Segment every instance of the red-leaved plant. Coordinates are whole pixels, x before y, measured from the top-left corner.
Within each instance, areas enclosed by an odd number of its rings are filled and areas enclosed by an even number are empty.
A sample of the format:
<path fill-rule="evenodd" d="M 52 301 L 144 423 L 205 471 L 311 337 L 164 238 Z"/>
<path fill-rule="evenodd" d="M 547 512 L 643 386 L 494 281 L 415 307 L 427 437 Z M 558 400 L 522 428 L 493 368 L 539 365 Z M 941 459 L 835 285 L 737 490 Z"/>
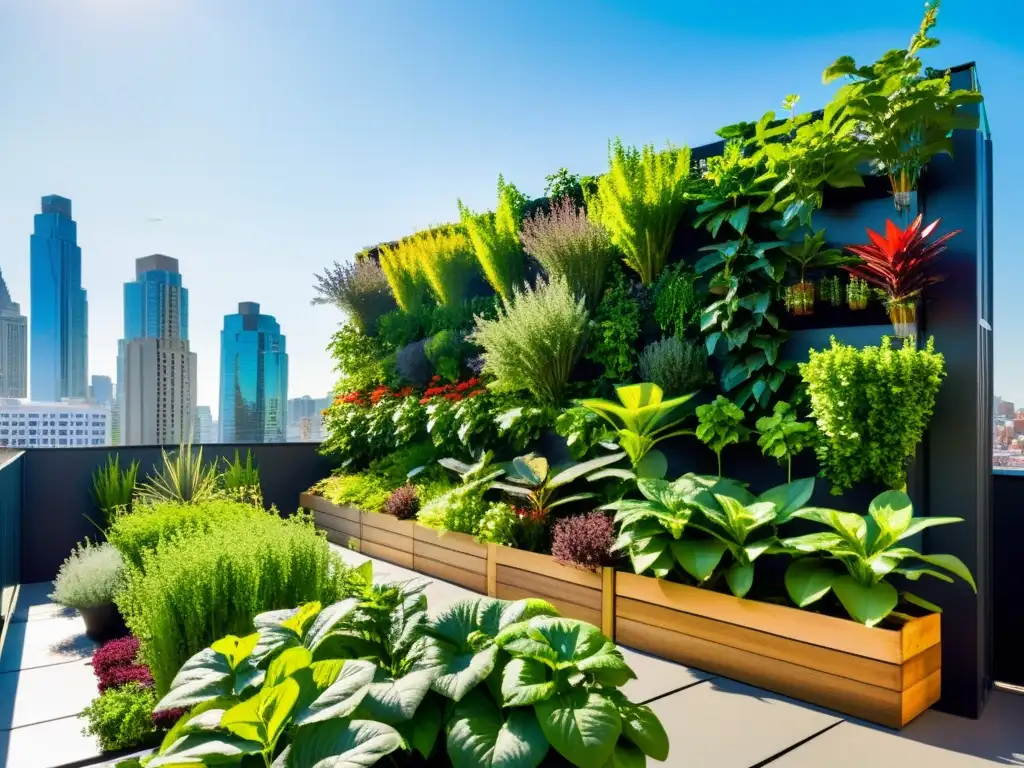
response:
<path fill-rule="evenodd" d="M 610 516 L 598 511 L 565 518 L 558 521 L 554 527 L 552 554 L 556 561 L 562 564 L 593 571 L 613 564 L 615 559 L 611 551 L 615 538 L 614 524 Z"/>
<path fill-rule="evenodd" d="M 932 262 L 946 249 L 945 243 L 962 230 L 955 230 L 931 242 L 928 241 L 942 220 L 938 219 L 922 229 L 922 215 L 918 215 L 905 230 L 887 219 L 885 237 L 870 229 L 866 229 L 871 242 L 863 245 L 847 246 L 848 250 L 861 258 L 863 263 L 844 267 L 849 273 L 877 287 L 888 296 L 890 307 L 908 302 L 918 297 L 926 286 L 940 281 L 945 278 L 931 271 Z"/>

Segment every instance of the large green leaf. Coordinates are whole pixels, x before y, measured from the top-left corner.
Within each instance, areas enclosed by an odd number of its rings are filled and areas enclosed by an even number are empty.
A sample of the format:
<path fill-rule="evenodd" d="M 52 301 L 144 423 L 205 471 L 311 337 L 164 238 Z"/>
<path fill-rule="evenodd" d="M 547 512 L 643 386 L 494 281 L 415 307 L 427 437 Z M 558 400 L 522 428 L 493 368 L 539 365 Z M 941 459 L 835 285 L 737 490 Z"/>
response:
<path fill-rule="evenodd" d="M 412 749 L 417 751 L 426 758 L 430 757 L 442 725 L 442 713 L 440 701 L 436 694 L 427 697 L 420 706 L 411 720 L 395 726 Z"/>
<path fill-rule="evenodd" d="M 548 743 L 533 711 L 527 708 L 514 708 L 509 711 L 507 721 L 489 697 L 477 691 L 455 706 L 447 728 L 447 749 L 453 768 L 537 768 L 548 752 Z"/>
<path fill-rule="evenodd" d="M 764 502 L 770 502 L 775 505 L 775 517 L 774 521 L 777 525 L 787 522 L 794 513 L 805 506 L 811 497 L 814 489 L 814 478 L 804 478 L 770 489 L 759 496 L 758 500 Z"/>
<path fill-rule="evenodd" d="M 955 517 L 922 517 L 913 519 L 905 531 L 898 537 L 897 541 L 901 541 L 913 536 L 927 528 L 935 526 L 963 522 L 963 518 Z"/>
<path fill-rule="evenodd" d="M 513 658 L 506 664 L 502 673 L 501 691 L 504 707 L 528 706 L 551 697 L 555 691 L 555 682 L 550 678 L 549 669 L 545 664 L 533 659 Z"/>
<path fill-rule="evenodd" d="M 498 647 L 491 645 L 479 651 L 464 650 L 445 644 L 441 644 L 440 651 L 441 670 L 432 683 L 433 690 L 456 702 L 461 700 L 493 671 L 497 657 Z"/>
<path fill-rule="evenodd" d="M 358 717 L 390 724 L 397 724 L 411 719 L 431 688 L 432 683 L 438 672 L 438 666 L 424 669 L 415 669 L 397 678 L 393 677 L 380 667 L 375 670 L 374 678 L 356 712 Z"/>
<path fill-rule="evenodd" d="M 621 718 L 618 709 L 610 699 L 595 691 L 575 689 L 533 706 L 542 730 L 548 741 L 562 756 L 577 766 L 601 766 L 607 761 L 613 752 L 622 729 Z"/>
<path fill-rule="evenodd" d="M 175 677 L 167 694 L 158 704 L 154 711 L 159 712 L 175 709 L 184 709 L 214 699 L 229 696 L 233 691 L 233 672 L 227 657 L 211 648 L 206 648 L 195 655 L 184 664 Z"/>
<path fill-rule="evenodd" d="M 848 613 L 857 621 L 868 626 L 875 626 L 895 609 L 899 598 L 898 591 L 888 582 L 880 582 L 867 587 L 848 575 L 842 575 L 834 578 L 832 585 L 833 590 Z"/>
<path fill-rule="evenodd" d="M 259 742 L 266 748 L 273 746 L 292 716 L 294 707 L 299 697 L 300 687 L 296 680 L 289 678 L 277 685 L 263 688 L 254 696 L 226 711 L 221 720 L 221 727 L 246 740 Z"/>
<path fill-rule="evenodd" d="M 644 754 L 638 747 L 631 743 L 620 739 L 617 743 L 613 752 L 606 763 L 600 768 L 644 768 L 647 764 L 647 760 Z"/>
<path fill-rule="evenodd" d="M 669 738 L 662 724 L 651 708 L 645 705 L 629 702 L 624 696 L 616 697 L 622 724 L 622 735 L 638 747 L 642 752 L 655 760 L 662 761 L 667 759 L 669 752 Z"/>
<path fill-rule="evenodd" d="M 727 549 L 726 545 L 717 539 L 684 539 L 672 541 L 670 545 L 672 553 L 676 560 L 688 574 L 698 581 L 703 581 L 710 577 L 720 562 Z"/>
<path fill-rule="evenodd" d="M 384 757 L 401 748 L 403 739 L 395 729 L 383 723 L 363 720 L 335 719 L 299 728 L 296 733 L 283 766 L 290 768 L 369 768 L 377 765 Z"/>
<path fill-rule="evenodd" d="M 350 616 L 358 605 L 358 600 L 351 598 L 333 604 L 322 610 L 313 622 L 304 640 L 305 647 L 312 651 L 316 650 L 336 626 Z"/>
<path fill-rule="evenodd" d="M 618 462 L 625 458 L 625 453 L 619 452 L 578 463 L 561 470 L 548 481 L 548 487 L 555 488 L 565 485 L 605 467 Z"/>
<path fill-rule="evenodd" d="M 350 717 L 366 695 L 375 676 L 376 667 L 372 662 L 361 660 L 345 660 L 337 677 L 308 707 L 297 713 L 294 721 L 298 726 L 330 719 Z"/>
<path fill-rule="evenodd" d="M 610 687 L 621 687 L 631 680 L 637 678 L 635 674 L 626 662 L 621 652 L 613 642 L 606 641 L 602 647 L 590 655 L 578 658 L 575 665 L 578 670 L 593 676 L 598 684 Z"/>
<path fill-rule="evenodd" d="M 815 557 L 794 559 L 789 565 L 785 574 L 785 586 L 792 601 L 798 606 L 802 608 L 819 600 L 831 591 L 834 580 L 836 576 L 835 572 Z"/>
<path fill-rule="evenodd" d="M 918 559 L 929 564 L 943 568 L 958 576 L 969 584 L 976 593 L 977 589 L 973 576 L 968 568 L 960 559 L 955 556 L 946 554 L 927 555 L 919 554 L 913 555 Z"/>
<path fill-rule="evenodd" d="M 725 572 L 725 577 L 731 592 L 737 597 L 744 598 L 752 587 L 755 569 L 752 563 L 744 564 L 737 561 L 732 564 Z"/>
<path fill-rule="evenodd" d="M 846 540 L 851 547 L 862 555 L 866 555 L 867 524 L 862 516 L 852 513 L 813 507 L 807 507 L 795 512 L 793 516 L 818 522 L 829 527 Z"/>
<path fill-rule="evenodd" d="M 148 762 L 146 767 L 159 768 L 164 765 L 176 767 L 189 764 L 217 765 L 222 764 L 237 764 L 242 755 L 257 754 L 262 751 L 262 746 L 257 742 L 246 740 L 231 734 L 212 732 L 197 732 L 184 735 Z"/>
<path fill-rule="evenodd" d="M 264 682 L 265 686 L 272 687 L 278 684 L 301 669 L 310 666 L 313 660 L 311 652 L 306 648 L 301 646 L 288 649 L 275 658 L 268 667 Z"/>
<path fill-rule="evenodd" d="M 913 514 L 912 502 L 907 494 L 901 491 L 890 490 L 878 495 L 869 504 L 869 514 L 879 528 L 880 533 L 876 539 L 872 548 L 875 552 L 883 550 L 895 543 L 906 530 L 911 522 Z"/>
<path fill-rule="evenodd" d="M 539 617 L 531 620 L 527 628 L 527 636 L 534 641 L 546 644 L 555 651 L 555 665 L 563 665 L 589 657 L 602 649 L 606 641 L 599 629 L 588 623 L 568 618 Z"/>
<path fill-rule="evenodd" d="M 636 465 L 635 470 L 638 478 L 664 478 L 668 470 L 668 465 L 667 458 L 660 450 L 652 449 L 647 451 Z"/>

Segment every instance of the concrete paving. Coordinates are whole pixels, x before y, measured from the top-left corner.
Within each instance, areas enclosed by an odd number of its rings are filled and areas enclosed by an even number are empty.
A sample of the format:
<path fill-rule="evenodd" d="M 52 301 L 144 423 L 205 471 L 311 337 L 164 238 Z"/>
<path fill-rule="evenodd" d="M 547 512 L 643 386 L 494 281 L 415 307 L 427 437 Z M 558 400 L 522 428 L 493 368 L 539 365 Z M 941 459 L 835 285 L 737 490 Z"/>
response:
<path fill-rule="evenodd" d="M 929 711 L 897 733 L 723 678 L 625 648 L 621 649 L 638 677 L 624 688 L 631 700 L 650 704 L 668 730 L 673 747 L 667 763 L 648 763 L 666 768 L 842 768 L 927 766 L 931 768 L 969 768 L 990 765 L 1024 765 L 1024 697 L 997 690 L 980 722 Z M 81 722 L 76 716 L 96 695 L 95 679 L 87 662 L 94 646 L 83 637 L 84 625 L 78 616 L 48 602 L 49 584 L 23 586 L 0 660 L 0 765 L 12 768 L 61 768 L 68 765 L 105 764 L 93 739 L 81 735 Z M 433 611 L 473 593 L 441 580 L 425 577 L 400 567 L 374 561 L 375 576 L 381 580 L 426 579 L 428 600 Z M 345 549 L 335 548 L 348 562 L 358 564 L 369 558 Z"/>

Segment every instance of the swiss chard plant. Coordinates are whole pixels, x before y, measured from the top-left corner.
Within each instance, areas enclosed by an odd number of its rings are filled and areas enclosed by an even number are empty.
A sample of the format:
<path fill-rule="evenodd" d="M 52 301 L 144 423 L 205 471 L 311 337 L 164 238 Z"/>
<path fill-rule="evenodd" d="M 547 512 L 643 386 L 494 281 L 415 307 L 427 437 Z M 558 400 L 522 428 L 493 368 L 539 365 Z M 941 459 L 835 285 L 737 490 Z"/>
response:
<path fill-rule="evenodd" d="M 960 559 L 948 554 L 922 554 L 900 543 L 929 527 L 961 522 L 962 518 L 950 517 L 914 518 L 911 499 L 903 491 L 886 491 L 872 500 L 867 515 L 817 508 L 807 508 L 794 512 L 792 516 L 809 520 L 825 526 L 828 530 L 782 540 L 781 547 L 800 557 L 789 565 L 785 578 L 788 594 L 796 605 L 807 608 L 832 592 L 853 619 L 868 626 L 874 626 L 895 612 L 900 600 L 930 611 L 940 612 L 940 607 L 910 592 L 898 590 L 888 579 L 896 574 L 912 581 L 928 576 L 952 583 L 954 575 L 964 580 L 976 591 L 973 575 Z"/>
<path fill-rule="evenodd" d="M 617 387 L 615 391 L 620 403 L 599 399 L 585 399 L 580 401 L 580 405 L 596 413 L 607 421 L 615 431 L 617 441 L 622 449 L 628 455 L 634 470 L 639 476 L 654 477 L 664 477 L 667 470 L 667 460 L 661 452 L 653 448 L 660 442 L 671 437 L 692 434 L 691 430 L 680 429 L 680 425 L 689 417 L 690 411 L 684 407 L 693 398 L 692 394 L 665 400 L 661 388 L 651 382 Z"/>
<path fill-rule="evenodd" d="M 256 617 L 256 632 L 244 638 L 226 637 L 189 660 L 156 710 L 187 707 L 188 711 L 169 733 L 148 766 L 251 764 L 277 768 L 319 768 L 341 766 L 449 764 L 457 768 L 491 768 L 504 765 L 537 768 L 552 750 L 575 767 L 644 765 L 645 756 L 665 761 L 669 747 L 666 732 L 650 708 L 632 703 L 617 689 L 635 676 L 616 647 L 590 624 L 559 618 L 553 606 L 536 599 L 510 603 L 482 597 L 460 601 L 430 619 L 420 586 L 367 584 L 363 596 L 323 608 L 315 603 Z"/>

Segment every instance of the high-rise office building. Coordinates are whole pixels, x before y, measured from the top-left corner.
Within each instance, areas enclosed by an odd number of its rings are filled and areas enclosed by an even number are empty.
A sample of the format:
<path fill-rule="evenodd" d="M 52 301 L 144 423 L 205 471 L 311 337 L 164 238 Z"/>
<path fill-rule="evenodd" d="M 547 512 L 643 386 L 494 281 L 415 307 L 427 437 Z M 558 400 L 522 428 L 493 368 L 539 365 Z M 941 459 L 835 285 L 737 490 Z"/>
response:
<path fill-rule="evenodd" d="M 220 443 L 281 442 L 286 441 L 288 360 L 285 337 L 274 317 L 261 314 L 258 302 L 242 302 L 236 314 L 226 315 L 221 336 L 220 403 Z"/>
<path fill-rule="evenodd" d="M 114 399 L 113 386 L 112 379 L 108 376 L 98 375 L 92 375 L 89 391 L 89 401 L 101 406 L 111 407 Z"/>
<path fill-rule="evenodd" d="M 330 406 L 333 398 L 313 398 L 307 395 L 299 398 L 289 399 L 288 405 L 287 441 L 292 442 L 299 442 L 320 441 L 323 420 L 322 411 Z"/>
<path fill-rule="evenodd" d="M 88 309 L 86 292 L 82 287 L 81 275 L 82 271 L 81 250 L 77 243 L 77 224 L 72 218 L 71 200 L 57 195 L 42 197 L 41 213 L 34 216 L 34 230 L 30 240 L 30 286 L 31 302 L 30 335 L 30 388 L 32 401 L 53 402 L 68 398 L 83 399 L 87 398 L 87 335 Z"/>
<path fill-rule="evenodd" d="M 110 413 L 108 409 L 82 401 L 53 403 L 21 402 L 14 400 L 0 400 L 0 446 L 8 448 L 42 448 L 87 447 L 110 445 Z"/>
<path fill-rule="evenodd" d="M 215 429 L 215 422 L 212 417 L 210 406 L 200 405 L 196 409 L 195 424 L 193 440 L 194 444 L 209 444 L 217 442 L 217 435 Z"/>
<path fill-rule="evenodd" d="M 0 275 L 0 398 L 28 398 L 28 331 L 27 318 L 21 314 L 20 305 L 13 301 L 2 275 Z"/>
<path fill-rule="evenodd" d="M 188 339 L 188 292 L 183 286 L 176 259 L 159 254 L 136 259 L 136 280 L 124 285 L 124 338 L 119 341 L 117 386 L 118 434 L 121 445 L 180 444 L 193 438 L 197 392 L 196 355 L 190 351 Z"/>

